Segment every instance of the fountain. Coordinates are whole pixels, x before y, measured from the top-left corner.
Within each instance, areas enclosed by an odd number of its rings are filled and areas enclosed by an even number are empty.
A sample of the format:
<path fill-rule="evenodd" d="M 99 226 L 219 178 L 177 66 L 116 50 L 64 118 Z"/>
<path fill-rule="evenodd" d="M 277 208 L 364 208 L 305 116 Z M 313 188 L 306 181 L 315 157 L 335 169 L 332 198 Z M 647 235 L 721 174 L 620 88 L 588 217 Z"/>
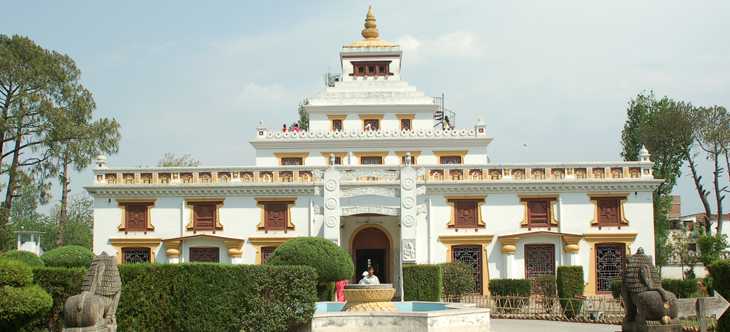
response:
<path fill-rule="evenodd" d="M 391 284 L 364 285 L 356 284 L 349 284 L 344 288 L 345 297 L 347 301 L 342 311 L 349 312 L 396 312 L 397 310 L 391 301 L 395 293 L 395 290 Z"/>

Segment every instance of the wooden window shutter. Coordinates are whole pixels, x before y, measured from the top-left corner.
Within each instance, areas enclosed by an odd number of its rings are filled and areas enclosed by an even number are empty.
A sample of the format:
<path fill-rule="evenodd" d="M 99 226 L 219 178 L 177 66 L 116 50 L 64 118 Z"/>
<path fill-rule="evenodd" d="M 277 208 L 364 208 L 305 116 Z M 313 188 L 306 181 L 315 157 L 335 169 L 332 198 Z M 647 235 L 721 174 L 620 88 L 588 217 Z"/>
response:
<path fill-rule="evenodd" d="M 478 227 L 478 204 L 476 201 L 458 200 L 454 201 L 455 215 L 455 221 L 454 223 L 455 227 Z"/>
<path fill-rule="evenodd" d="M 288 203 L 265 203 L 265 219 L 264 228 L 267 230 L 286 230 L 289 222 L 288 217 Z"/>

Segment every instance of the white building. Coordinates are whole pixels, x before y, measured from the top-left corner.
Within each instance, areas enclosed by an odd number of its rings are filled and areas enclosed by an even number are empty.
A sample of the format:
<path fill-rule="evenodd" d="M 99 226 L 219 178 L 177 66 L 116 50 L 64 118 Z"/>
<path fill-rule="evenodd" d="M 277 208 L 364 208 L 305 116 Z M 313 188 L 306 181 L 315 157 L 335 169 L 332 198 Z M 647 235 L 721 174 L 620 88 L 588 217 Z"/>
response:
<path fill-rule="evenodd" d="M 642 151 L 642 162 L 589 162 L 518 164 L 490 163 L 487 157 L 488 136 L 484 123 L 453 129 L 434 120 L 434 115 L 442 110 L 439 99 L 430 98 L 401 78 L 402 52 L 398 45 L 380 39 L 373 15 L 369 10 L 362 39 L 341 48 L 341 75 L 305 106 L 310 118 L 309 131 L 293 132 L 259 127 L 250 143 L 256 148 L 256 166 L 232 167 L 152 168 L 109 167 L 103 157 L 97 161 L 94 184 L 86 188 L 94 197 L 94 252 L 115 252 L 121 262 L 150 261 L 164 263 L 211 261 L 238 264 L 261 264 L 283 242 L 294 237 L 315 236 L 331 240 L 349 251 L 360 273 L 369 264 L 374 265 L 381 281 L 397 283 L 400 259 L 408 263 L 429 264 L 460 260 L 475 267 L 480 291 L 486 293 L 489 278 L 521 278 L 553 273 L 559 265 L 583 265 L 588 295 L 608 291 L 610 280 L 620 275 L 623 256 L 641 246 L 651 255 L 654 250 L 652 192 L 661 181 L 653 178 L 648 151 Z"/>

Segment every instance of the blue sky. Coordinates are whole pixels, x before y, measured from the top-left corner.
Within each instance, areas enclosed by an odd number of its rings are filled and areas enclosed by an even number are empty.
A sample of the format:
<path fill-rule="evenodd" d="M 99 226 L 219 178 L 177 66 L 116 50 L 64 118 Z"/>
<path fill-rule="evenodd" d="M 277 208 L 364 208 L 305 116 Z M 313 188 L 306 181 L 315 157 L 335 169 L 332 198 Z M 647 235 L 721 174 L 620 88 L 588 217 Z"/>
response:
<path fill-rule="evenodd" d="M 382 38 L 401 43 L 404 50 L 404 78 L 431 96 L 446 93 L 447 106 L 457 112 L 457 126 L 469 127 L 481 116 L 494 140 L 488 149 L 492 162 L 619 160 L 619 139 L 628 100 L 643 89 L 702 105 L 730 105 L 730 1 L 658 1 L 599 2 L 573 1 L 433 1 L 306 1 L 246 2 L 158 1 L 152 2 L 52 1 L 10 2 L 3 5 L 4 17 L 0 22 L 0 33 L 26 35 L 46 48 L 68 53 L 82 70 L 84 83 L 95 95 L 99 116 L 116 117 L 122 124 L 121 152 L 109 158 L 111 166 L 154 165 L 164 152 L 189 153 L 208 165 L 253 165 L 253 150 L 248 143 L 259 120 L 272 128 L 295 120 L 297 102 L 322 90 L 322 74 L 338 69 L 338 53 L 340 45 L 358 39 L 368 4 L 373 4 Z M 682 178 L 676 192 L 683 194 L 683 212 L 697 212 L 701 208 L 689 178 Z M 90 171 L 75 175 L 72 187 L 76 194 L 93 181 Z"/>

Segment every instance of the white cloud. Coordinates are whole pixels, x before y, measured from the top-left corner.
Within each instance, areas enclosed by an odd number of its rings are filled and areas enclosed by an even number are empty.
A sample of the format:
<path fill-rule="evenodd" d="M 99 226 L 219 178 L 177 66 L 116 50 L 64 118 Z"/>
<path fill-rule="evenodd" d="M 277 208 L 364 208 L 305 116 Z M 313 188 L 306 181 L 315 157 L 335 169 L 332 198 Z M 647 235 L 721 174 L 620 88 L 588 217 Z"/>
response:
<path fill-rule="evenodd" d="M 405 35 L 398 39 L 398 43 L 406 54 L 411 62 L 419 63 L 423 59 L 435 57 L 454 58 L 476 58 L 482 55 L 484 50 L 477 34 L 467 31 L 455 31 L 428 38 L 420 38 L 410 35 Z"/>

